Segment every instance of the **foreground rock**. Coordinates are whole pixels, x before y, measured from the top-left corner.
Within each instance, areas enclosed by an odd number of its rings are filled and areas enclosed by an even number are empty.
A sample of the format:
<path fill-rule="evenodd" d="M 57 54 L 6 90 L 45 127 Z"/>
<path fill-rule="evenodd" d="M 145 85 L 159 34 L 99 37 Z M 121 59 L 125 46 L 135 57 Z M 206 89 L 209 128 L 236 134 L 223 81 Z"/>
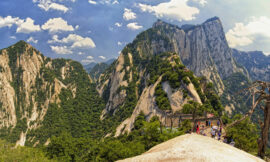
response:
<path fill-rule="evenodd" d="M 217 162 L 215 161 L 224 162 L 259 162 L 263 160 L 241 150 L 224 143 L 218 141 L 210 138 L 199 135 L 193 134 L 185 134 L 187 135 L 180 136 L 158 145 L 154 147 L 142 155 L 120 161 L 123 162 L 130 162 L 128 161 L 136 162 L 169 161 L 185 161 L 192 162 L 196 161 L 201 162 Z"/>

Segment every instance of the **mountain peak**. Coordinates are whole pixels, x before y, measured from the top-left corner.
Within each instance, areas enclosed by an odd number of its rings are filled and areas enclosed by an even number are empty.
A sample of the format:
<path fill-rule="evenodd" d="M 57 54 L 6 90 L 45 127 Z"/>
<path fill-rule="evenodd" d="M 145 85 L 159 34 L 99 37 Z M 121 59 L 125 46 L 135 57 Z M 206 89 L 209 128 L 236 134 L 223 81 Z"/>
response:
<path fill-rule="evenodd" d="M 206 24 L 207 23 L 216 21 L 221 22 L 220 18 L 216 16 L 211 18 L 210 18 L 206 20 L 203 24 Z"/>
<path fill-rule="evenodd" d="M 174 25 L 166 22 L 160 19 L 159 19 L 153 24 L 153 28 L 162 27 L 170 28 L 168 27 L 176 28 L 180 28 L 176 25 Z"/>
<path fill-rule="evenodd" d="M 21 40 L 19 41 L 13 45 L 11 45 L 17 47 L 20 46 L 32 46 L 23 40 Z"/>

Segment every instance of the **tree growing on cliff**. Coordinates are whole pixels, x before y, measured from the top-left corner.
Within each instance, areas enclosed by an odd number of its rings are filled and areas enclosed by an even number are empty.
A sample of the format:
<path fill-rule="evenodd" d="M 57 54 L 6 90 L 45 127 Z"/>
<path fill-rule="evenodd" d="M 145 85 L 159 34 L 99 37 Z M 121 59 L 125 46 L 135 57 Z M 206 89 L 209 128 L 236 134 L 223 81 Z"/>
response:
<path fill-rule="evenodd" d="M 251 86 L 243 90 L 243 92 L 250 93 L 251 93 L 252 97 L 252 106 L 250 110 L 240 119 L 228 125 L 227 128 L 239 123 L 240 122 L 251 116 L 256 108 L 256 107 L 260 107 L 263 110 L 264 114 L 264 122 L 260 122 L 261 132 L 261 136 L 258 141 L 258 156 L 259 156 L 264 159 L 268 141 L 268 134 L 270 126 L 270 83 L 268 82 L 258 81 L 254 81 Z"/>

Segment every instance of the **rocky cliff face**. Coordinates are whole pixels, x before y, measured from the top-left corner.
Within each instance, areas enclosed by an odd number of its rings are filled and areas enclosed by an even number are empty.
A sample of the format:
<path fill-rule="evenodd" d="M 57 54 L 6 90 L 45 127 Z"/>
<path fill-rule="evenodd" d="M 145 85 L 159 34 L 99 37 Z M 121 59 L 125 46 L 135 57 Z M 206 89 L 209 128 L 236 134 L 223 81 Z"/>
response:
<path fill-rule="evenodd" d="M 47 118 L 47 111 L 52 104 L 58 105 L 62 102 L 61 95 L 67 91 L 71 92 L 72 99 L 76 97 L 78 88 L 76 80 L 72 79 L 76 70 L 76 63 L 70 60 L 58 59 L 60 60 L 54 60 L 45 57 L 38 51 L 30 45 L 22 41 L 20 41 L 14 45 L 0 51 L 0 128 L 0 135 L 12 142 L 16 142 L 16 145 L 25 145 L 25 142 L 30 141 L 28 134 L 31 134 L 41 127 L 42 127 L 44 119 Z M 85 72 L 86 76 L 85 81 L 90 83 L 90 80 Z M 38 139 L 34 140 L 35 136 L 33 136 L 32 141 L 38 143 Z M 53 134 L 48 134 L 46 135 L 50 136 Z"/>
<path fill-rule="evenodd" d="M 161 52 L 168 51 L 178 53 L 183 63 L 198 76 L 205 76 L 209 80 L 215 83 L 216 89 L 220 95 L 223 93 L 224 87 L 222 80 L 228 77 L 233 73 L 243 71 L 243 69 L 237 67 L 235 62 L 232 56 L 232 52 L 227 43 L 223 29 L 222 24 L 219 18 L 214 17 L 214 18 L 208 20 L 200 25 L 194 25 L 184 26 L 180 28 L 176 26 L 168 24 L 162 21 L 157 21 L 153 26 L 152 30 L 158 34 L 162 38 L 157 40 L 150 40 L 150 42 L 142 44 L 142 49 L 151 49 L 142 51 L 147 52 L 152 54 L 156 54 Z"/>
<path fill-rule="evenodd" d="M 168 52 L 147 56 L 140 52 L 140 46 L 136 44 L 130 44 L 123 50 L 118 59 L 105 73 L 100 76 L 97 87 L 98 91 L 107 103 L 105 108 L 101 116 L 101 120 L 114 119 L 119 124 L 116 129 L 115 136 L 118 136 L 123 133 L 131 131 L 135 120 L 138 115 L 143 112 L 149 121 L 154 116 L 158 116 L 161 122 L 166 126 L 170 126 L 169 120 L 170 120 L 169 114 L 180 112 L 185 104 L 188 104 L 191 100 L 201 105 L 208 100 L 203 88 L 203 79 L 200 79 L 193 75 L 193 73 L 181 63 L 179 55 L 175 53 Z"/>
<path fill-rule="evenodd" d="M 212 82 L 217 93 L 224 98 L 231 98 L 230 90 L 226 90 L 223 81 L 229 78 L 234 78 L 234 74 L 243 74 L 247 79 L 249 75 L 245 68 L 237 65 L 232 55 L 232 51 L 228 46 L 220 19 L 216 17 L 214 17 L 199 25 L 186 25 L 179 27 L 164 22 L 160 20 L 154 23 L 153 27 L 143 32 L 136 37 L 134 41 L 126 46 L 117 60 L 105 73 L 101 75 L 97 84 L 97 90 L 107 103 L 106 107 L 103 111 L 101 118 L 102 119 L 116 115 L 123 117 L 117 121 L 121 123 L 117 130 L 115 135 L 119 135 L 124 130 L 129 132 L 136 117 L 142 110 L 149 118 L 155 115 L 159 116 L 161 122 L 164 115 L 160 110 L 162 105 L 158 105 L 158 96 L 156 92 L 160 84 L 168 99 L 171 111 L 175 112 L 182 109 L 183 105 L 189 101 L 185 97 L 187 92 L 190 99 L 203 104 L 202 94 L 194 84 L 186 85 L 182 84 L 181 86 L 176 88 L 171 86 L 168 82 L 169 78 L 164 79 L 165 73 L 159 73 L 158 76 L 152 75 L 153 71 L 162 71 L 163 67 L 153 69 L 146 65 L 150 63 L 153 67 L 158 64 L 154 58 L 163 53 L 172 53 L 178 55 L 179 62 L 174 60 L 175 55 L 166 57 L 172 67 L 176 65 L 184 64 L 190 71 L 193 71 L 196 76 L 203 77 L 209 82 Z M 232 111 L 237 103 L 232 97 L 229 101 L 224 99 L 227 111 Z M 127 115 L 123 116 L 119 115 L 128 108 Z M 136 99 L 131 103 L 126 100 L 130 100 L 130 96 Z M 181 81 L 181 76 L 177 81 Z M 233 87 L 237 87 L 236 83 Z M 226 94 L 222 94 L 225 90 Z M 171 70 L 167 69 L 168 73 Z"/>
<path fill-rule="evenodd" d="M 234 49 L 233 50 L 233 56 L 239 65 L 240 65 L 246 68 L 250 76 L 250 77 L 253 81 L 260 80 L 266 81 L 270 81 L 270 56 L 267 56 L 262 53 L 264 52 L 259 51 L 255 51 L 245 52 Z"/>

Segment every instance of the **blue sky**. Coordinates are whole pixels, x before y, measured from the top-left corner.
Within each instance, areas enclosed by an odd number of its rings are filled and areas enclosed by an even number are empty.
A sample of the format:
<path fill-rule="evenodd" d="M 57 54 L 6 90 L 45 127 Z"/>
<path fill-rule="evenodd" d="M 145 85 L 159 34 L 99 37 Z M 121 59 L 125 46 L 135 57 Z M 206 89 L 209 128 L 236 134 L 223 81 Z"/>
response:
<path fill-rule="evenodd" d="M 60 57 L 73 59 L 85 64 L 92 62 L 98 62 L 117 57 L 125 44 L 131 42 L 137 34 L 151 27 L 154 22 L 158 19 L 180 26 L 184 24 L 198 24 L 203 22 L 207 19 L 216 16 L 220 17 L 223 24 L 227 39 L 231 47 L 243 50 L 260 50 L 270 55 L 270 12 L 269 8 L 270 4 L 269 0 L 198 0 L 93 0 L 0 0 L 0 36 L 1 34 L 0 48 L 4 48 L 15 43 L 20 40 L 25 40 L 41 51 L 46 56 L 54 58 Z"/>

